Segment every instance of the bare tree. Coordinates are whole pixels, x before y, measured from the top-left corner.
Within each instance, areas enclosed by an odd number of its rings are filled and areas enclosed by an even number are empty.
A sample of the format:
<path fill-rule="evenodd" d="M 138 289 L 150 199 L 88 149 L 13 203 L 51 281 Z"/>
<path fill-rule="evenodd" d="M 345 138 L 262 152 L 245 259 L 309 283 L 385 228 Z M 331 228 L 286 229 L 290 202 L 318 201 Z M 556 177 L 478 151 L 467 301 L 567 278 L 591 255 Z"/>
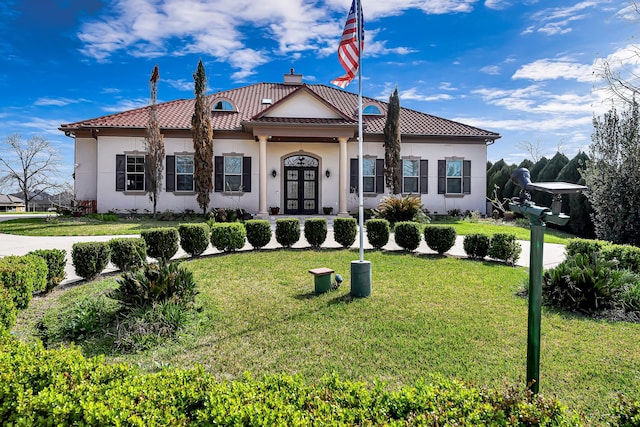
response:
<path fill-rule="evenodd" d="M 538 137 L 535 142 L 527 141 L 522 141 L 517 143 L 517 147 L 521 149 L 526 151 L 531 157 L 532 163 L 537 163 L 542 157 L 542 141 Z"/>
<path fill-rule="evenodd" d="M 151 104 L 149 108 L 149 119 L 145 141 L 148 154 L 146 164 L 147 190 L 149 194 L 149 198 L 153 205 L 153 217 L 156 218 L 157 203 L 160 192 L 162 188 L 163 164 L 165 153 L 164 143 L 160 131 L 157 113 L 157 83 L 159 79 L 159 70 L 157 64 L 153 70 L 150 80 L 151 90 Z"/>
<path fill-rule="evenodd" d="M 385 164 L 384 172 L 386 184 L 393 194 L 400 194 L 402 191 L 402 174 L 400 157 L 401 147 L 400 108 L 397 86 L 389 98 L 387 117 L 384 130 Z"/>
<path fill-rule="evenodd" d="M 19 134 L 15 134 L 6 138 L 2 145 L 0 164 L 2 170 L 0 178 L 0 185 L 5 186 L 17 185 L 25 200 L 25 210 L 29 211 L 29 202 L 48 190 L 60 187 L 55 179 L 60 175 L 59 169 L 61 162 L 58 152 L 52 147 L 51 142 L 39 136 L 33 136 L 24 142 Z"/>
<path fill-rule="evenodd" d="M 200 60 L 196 71 L 193 75 L 195 86 L 195 93 L 196 97 L 191 129 L 194 147 L 194 178 L 195 190 L 197 194 L 197 201 L 205 215 L 210 201 L 210 193 L 213 188 L 213 135 L 211 119 L 211 109 L 204 93 L 206 88 L 206 75 L 202 60 Z"/>

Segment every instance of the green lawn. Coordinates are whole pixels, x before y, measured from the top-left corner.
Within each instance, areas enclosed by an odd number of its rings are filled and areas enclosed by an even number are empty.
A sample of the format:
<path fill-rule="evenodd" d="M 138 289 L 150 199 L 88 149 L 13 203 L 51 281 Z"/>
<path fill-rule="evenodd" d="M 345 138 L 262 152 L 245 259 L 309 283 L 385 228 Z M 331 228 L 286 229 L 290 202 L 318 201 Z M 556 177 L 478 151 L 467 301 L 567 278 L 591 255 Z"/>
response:
<path fill-rule="evenodd" d="M 188 367 L 199 363 L 220 379 L 237 379 L 247 370 L 256 375 L 271 373 L 300 373 L 312 382 L 333 371 L 345 379 L 371 382 L 382 379 L 391 388 L 414 383 L 419 378 L 447 377 L 499 387 L 506 383 L 524 386 L 526 367 L 527 301 L 515 294 L 527 280 L 527 270 L 494 263 L 400 253 L 367 252 L 366 257 L 373 265 L 372 296 L 354 300 L 349 297 L 350 263 L 357 258 L 357 252 L 340 250 L 275 250 L 249 252 L 211 257 L 184 263 L 194 274 L 199 286 L 200 321 L 195 323 L 176 341 L 139 354 L 129 355 L 107 354 L 107 361 L 125 361 L 152 371 L 166 365 Z M 615 399 L 616 392 L 635 393 L 640 376 L 640 324 L 618 323 L 591 320 L 543 309 L 540 390 L 545 394 L 555 394 L 573 411 L 586 412 L 595 424 Z M 116 285 L 113 277 L 91 283 L 57 290 L 48 296 L 35 298 L 28 309 L 22 313 L 14 332 L 25 339 L 33 334 L 36 322 L 84 296 L 101 294 Z M 344 277 L 344 284 L 339 290 L 318 296 L 313 295 L 313 280 L 307 269 L 329 266 Z M 99 348 L 80 342 L 88 354 L 96 354 Z"/>

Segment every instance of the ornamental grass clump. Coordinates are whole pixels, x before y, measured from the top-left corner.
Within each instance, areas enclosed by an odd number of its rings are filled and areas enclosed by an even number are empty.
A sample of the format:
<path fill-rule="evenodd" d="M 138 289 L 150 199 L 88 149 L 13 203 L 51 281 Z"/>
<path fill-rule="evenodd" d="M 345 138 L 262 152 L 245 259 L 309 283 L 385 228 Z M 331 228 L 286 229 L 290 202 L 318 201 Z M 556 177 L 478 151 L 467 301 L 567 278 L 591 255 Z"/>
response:
<path fill-rule="evenodd" d="M 404 197 L 400 196 L 389 196 L 383 197 L 378 206 L 376 217 L 379 218 L 388 220 L 390 223 L 392 228 L 397 222 L 416 221 L 422 221 L 424 218 L 422 201 L 420 196 L 416 195 L 408 195 Z"/>

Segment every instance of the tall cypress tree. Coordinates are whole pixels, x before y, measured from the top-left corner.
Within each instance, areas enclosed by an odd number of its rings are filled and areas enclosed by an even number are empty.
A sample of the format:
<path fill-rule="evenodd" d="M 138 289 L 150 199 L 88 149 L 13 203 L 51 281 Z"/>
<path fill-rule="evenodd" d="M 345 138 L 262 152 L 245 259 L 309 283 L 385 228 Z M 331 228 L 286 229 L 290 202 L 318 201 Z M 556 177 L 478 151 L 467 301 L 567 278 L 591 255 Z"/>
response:
<path fill-rule="evenodd" d="M 390 95 L 384 131 L 385 165 L 384 171 L 386 186 L 391 190 L 392 194 L 400 194 L 402 191 L 402 175 L 400 155 L 401 149 L 400 112 L 400 106 L 397 86 L 391 95 Z"/>
<path fill-rule="evenodd" d="M 151 104 L 149 108 L 149 119 L 145 141 L 147 152 L 145 164 L 146 186 L 150 201 L 153 203 L 153 216 L 155 219 L 157 208 L 157 204 L 162 185 L 163 165 L 165 154 L 164 143 L 160 131 L 157 113 L 157 83 L 159 79 L 159 69 L 157 64 L 153 70 L 150 80 L 151 90 Z"/>
<path fill-rule="evenodd" d="M 204 93 L 206 89 L 206 76 L 204 66 L 200 59 L 196 73 L 193 74 L 195 86 L 195 93 L 196 97 L 191 129 L 194 147 L 194 184 L 197 195 L 197 202 L 205 215 L 210 201 L 210 193 L 213 188 L 213 134 L 211 120 L 211 111 L 209 103 Z"/>

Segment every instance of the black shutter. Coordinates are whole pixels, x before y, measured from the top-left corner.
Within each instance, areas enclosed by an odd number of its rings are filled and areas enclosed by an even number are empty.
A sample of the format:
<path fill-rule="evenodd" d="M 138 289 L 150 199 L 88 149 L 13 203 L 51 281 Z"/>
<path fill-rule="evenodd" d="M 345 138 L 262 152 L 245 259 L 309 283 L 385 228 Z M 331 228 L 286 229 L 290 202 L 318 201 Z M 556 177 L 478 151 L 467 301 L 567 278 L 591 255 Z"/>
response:
<path fill-rule="evenodd" d="M 463 161 L 463 193 L 466 194 L 470 194 L 471 192 L 471 162 L 470 160 L 467 160 Z"/>
<path fill-rule="evenodd" d="M 224 189 L 224 156 L 215 156 L 214 163 L 214 192 L 222 192 Z"/>
<path fill-rule="evenodd" d="M 242 192 L 251 192 L 251 157 L 243 157 L 242 174 L 242 187 L 243 185 Z"/>
<path fill-rule="evenodd" d="M 376 182 L 375 180 L 376 192 L 377 194 L 381 194 L 384 193 L 384 159 L 376 159 Z"/>
<path fill-rule="evenodd" d="M 354 159 L 350 159 L 350 186 L 349 191 L 353 193 L 357 192 L 358 190 L 358 159 L 356 158 Z"/>
<path fill-rule="evenodd" d="M 125 191 L 126 185 L 126 155 L 116 155 L 116 191 Z"/>
<path fill-rule="evenodd" d="M 420 172 L 419 185 L 420 193 L 423 194 L 427 194 L 428 192 L 428 160 L 420 160 Z"/>
<path fill-rule="evenodd" d="M 166 177 L 165 182 L 166 192 L 171 192 L 175 191 L 175 155 L 167 155 L 166 158 Z"/>
<path fill-rule="evenodd" d="M 445 194 L 446 192 L 446 161 L 444 160 L 438 160 L 438 194 Z"/>

